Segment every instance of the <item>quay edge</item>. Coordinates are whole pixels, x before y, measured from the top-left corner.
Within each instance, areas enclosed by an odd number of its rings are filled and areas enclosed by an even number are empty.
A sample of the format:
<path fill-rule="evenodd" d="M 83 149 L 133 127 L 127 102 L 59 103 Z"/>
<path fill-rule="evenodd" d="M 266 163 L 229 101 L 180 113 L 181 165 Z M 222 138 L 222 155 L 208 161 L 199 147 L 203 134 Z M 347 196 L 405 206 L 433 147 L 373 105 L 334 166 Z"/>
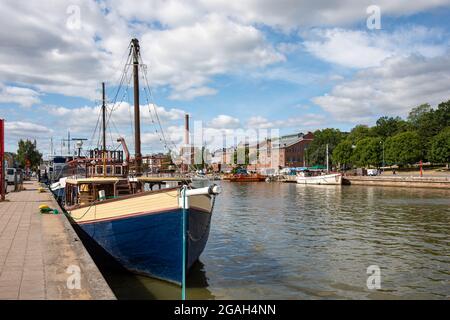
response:
<path fill-rule="evenodd" d="M 410 177 L 400 176 L 396 177 L 376 176 L 343 176 L 343 184 L 352 185 L 382 186 L 402 187 L 417 188 L 433 188 L 450 189 L 450 177 Z"/>
<path fill-rule="evenodd" d="M 72 242 L 70 244 L 79 262 L 82 276 L 86 281 L 84 282 L 90 294 L 90 299 L 95 300 L 116 300 L 116 297 L 103 276 L 74 229 L 68 218 L 57 202 L 53 197 L 50 190 L 47 190 L 52 197 L 52 207 L 57 209 L 60 213 L 62 223 L 67 235 L 67 239 Z M 59 251 L 57 256 L 53 258 L 58 259 L 59 254 L 65 255 L 65 253 Z M 58 245 L 54 242 L 50 242 L 52 243 Z"/>

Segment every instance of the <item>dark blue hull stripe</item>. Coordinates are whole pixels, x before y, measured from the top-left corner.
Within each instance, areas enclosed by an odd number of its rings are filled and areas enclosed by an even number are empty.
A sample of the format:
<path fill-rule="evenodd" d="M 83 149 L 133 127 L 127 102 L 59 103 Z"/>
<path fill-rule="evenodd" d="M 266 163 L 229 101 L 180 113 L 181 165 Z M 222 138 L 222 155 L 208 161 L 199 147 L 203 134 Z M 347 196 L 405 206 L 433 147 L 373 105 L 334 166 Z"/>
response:
<path fill-rule="evenodd" d="M 92 239 L 125 267 L 131 271 L 176 283 L 181 283 L 182 269 L 182 209 L 177 209 L 154 214 L 141 215 L 112 220 L 91 223 L 79 224 L 80 228 Z M 202 253 L 206 245 L 210 230 L 211 214 L 190 208 L 192 209 L 187 210 L 188 218 L 188 225 L 187 268 L 189 269 Z"/>

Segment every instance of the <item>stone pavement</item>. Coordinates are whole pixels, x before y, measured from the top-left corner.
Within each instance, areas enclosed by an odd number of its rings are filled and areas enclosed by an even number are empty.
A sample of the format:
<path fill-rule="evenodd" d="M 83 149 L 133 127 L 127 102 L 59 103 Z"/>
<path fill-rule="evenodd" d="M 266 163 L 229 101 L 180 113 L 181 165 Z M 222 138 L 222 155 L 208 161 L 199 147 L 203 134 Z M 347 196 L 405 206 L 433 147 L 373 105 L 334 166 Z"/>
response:
<path fill-rule="evenodd" d="M 69 222 L 48 190 L 43 193 L 38 193 L 39 184 L 35 181 L 26 181 L 24 185 L 25 191 L 8 194 L 5 202 L 0 202 L 0 299 L 115 299 L 114 295 L 79 239 Z M 53 208 L 57 208 L 60 214 L 39 214 L 39 206 L 44 203 Z"/>

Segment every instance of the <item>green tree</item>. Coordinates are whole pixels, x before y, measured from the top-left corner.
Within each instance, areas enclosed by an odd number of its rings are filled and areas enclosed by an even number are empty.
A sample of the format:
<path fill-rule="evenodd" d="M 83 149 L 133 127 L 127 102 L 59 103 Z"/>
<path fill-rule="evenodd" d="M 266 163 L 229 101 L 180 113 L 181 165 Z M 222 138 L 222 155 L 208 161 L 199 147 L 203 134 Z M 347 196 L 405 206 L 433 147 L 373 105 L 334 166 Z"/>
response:
<path fill-rule="evenodd" d="M 359 166 L 379 166 L 382 161 L 382 141 L 380 138 L 372 137 L 368 137 L 359 141 L 356 145 L 353 151 L 352 161 Z"/>
<path fill-rule="evenodd" d="M 419 134 L 421 141 L 421 147 L 424 158 L 425 159 L 431 160 L 431 144 L 433 137 L 443 131 L 446 127 L 450 126 L 450 100 L 445 102 L 440 103 L 436 109 L 432 109 L 429 104 L 424 104 L 412 109 L 408 117 L 408 121 L 414 130 Z"/>
<path fill-rule="evenodd" d="M 421 144 L 420 148 L 423 155 L 424 159 L 428 158 L 427 154 L 429 150 L 429 145 L 431 138 L 435 135 L 440 131 L 440 127 L 438 119 L 437 119 L 435 110 L 433 110 L 429 104 L 423 104 L 412 109 L 408 117 L 408 121 L 411 125 L 412 129 L 418 133 L 420 138 Z"/>
<path fill-rule="evenodd" d="M 18 144 L 17 159 L 21 167 L 25 167 L 28 161 L 32 170 L 36 170 L 38 167 L 42 159 L 42 154 L 37 150 L 36 145 L 36 141 L 32 142 L 27 139 L 25 141 L 21 139 Z"/>
<path fill-rule="evenodd" d="M 373 134 L 370 129 L 367 125 L 356 125 L 350 132 L 347 137 L 347 140 L 350 140 L 353 145 L 354 145 L 360 140 L 364 138 L 372 136 Z"/>
<path fill-rule="evenodd" d="M 430 105 L 426 103 L 413 108 L 409 113 L 407 120 L 415 127 L 417 127 L 427 115 L 433 112 L 433 110 Z"/>
<path fill-rule="evenodd" d="M 380 118 L 376 121 L 376 126 L 372 127 L 371 131 L 375 135 L 381 137 L 386 138 L 405 131 L 409 130 L 409 124 L 405 121 L 399 117 L 389 117 L 385 116 Z"/>
<path fill-rule="evenodd" d="M 404 165 L 407 164 L 411 164 L 415 163 L 421 159 L 423 155 L 422 150 L 422 146 L 420 137 L 418 133 L 413 131 L 400 133 L 387 139 L 385 145 L 385 156 L 388 163 Z"/>
<path fill-rule="evenodd" d="M 332 155 L 333 160 L 338 163 L 339 167 L 347 168 L 351 163 L 353 154 L 353 145 L 351 141 L 347 138 L 339 143 L 334 149 Z"/>
<path fill-rule="evenodd" d="M 443 130 L 431 140 L 431 146 L 429 154 L 430 156 L 430 160 L 434 162 L 441 163 L 446 163 L 447 167 L 450 162 L 450 126 Z"/>
<path fill-rule="evenodd" d="M 448 101 L 440 103 L 435 111 L 434 115 L 434 119 L 437 126 L 438 131 L 441 131 L 450 126 L 450 100 L 448 100 Z"/>
<path fill-rule="evenodd" d="M 314 139 L 308 147 L 307 156 L 308 160 L 308 164 L 313 165 L 326 164 L 326 146 L 328 143 L 329 151 L 331 155 L 336 146 L 345 138 L 345 134 L 338 129 L 329 128 L 321 130 L 316 130 L 314 133 Z M 331 156 L 331 160 L 333 164 L 337 164 L 337 162 Z"/>

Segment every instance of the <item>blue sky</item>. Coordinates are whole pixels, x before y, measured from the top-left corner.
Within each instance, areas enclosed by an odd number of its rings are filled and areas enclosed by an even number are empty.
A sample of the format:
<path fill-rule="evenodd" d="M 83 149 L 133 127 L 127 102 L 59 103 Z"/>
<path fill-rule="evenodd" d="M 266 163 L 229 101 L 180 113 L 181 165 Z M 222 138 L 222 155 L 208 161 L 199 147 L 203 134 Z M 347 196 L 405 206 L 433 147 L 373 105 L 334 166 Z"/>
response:
<path fill-rule="evenodd" d="M 35 138 L 42 153 L 49 154 L 51 136 L 56 154 L 60 152 L 62 140 L 70 129 L 72 136 L 91 138 L 97 121 L 101 82 L 106 81 L 108 101 L 112 101 L 129 42 L 132 37 L 139 37 L 144 62 L 147 66 L 156 105 L 167 135 L 177 144 L 182 140 L 183 113 L 188 112 L 194 120 L 203 122 L 207 139 L 236 129 L 261 128 L 278 129 L 281 133 L 304 132 L 329 127 L 349 130 L 357 123 L 372 125 L 381 115 L 399 115 L 404 117 L 412 107 L 427 102 L 433 105 L 450 98 L 450 64 L 449 41 L 450 1 L 377 1 L 381 16 L 381 29 L 368 29 L 366 22 L 370 15 L 366 11 L 372 1 L 259 1 L 233 2 L 219 0 L 209 1 L 95 1 L 87 0 L 32 3 L 6 0 L 0 4 L 0 40 L 2 44 L 0 55 L 0 117 L 6 119 L 7 151 L 15 151 L 18 138 Z M 119 133 L 131 141 L 130 112 L 131 94 L 112 116 L 116 127 L 110 128 L 111 146 Z M 140 110 L 143 115 L 143 150 L 147 153 L 160 151 L 159 135 L 151 124 L 143 91 Z M 95 139 L 89 145 L 97 144 Z"/>

